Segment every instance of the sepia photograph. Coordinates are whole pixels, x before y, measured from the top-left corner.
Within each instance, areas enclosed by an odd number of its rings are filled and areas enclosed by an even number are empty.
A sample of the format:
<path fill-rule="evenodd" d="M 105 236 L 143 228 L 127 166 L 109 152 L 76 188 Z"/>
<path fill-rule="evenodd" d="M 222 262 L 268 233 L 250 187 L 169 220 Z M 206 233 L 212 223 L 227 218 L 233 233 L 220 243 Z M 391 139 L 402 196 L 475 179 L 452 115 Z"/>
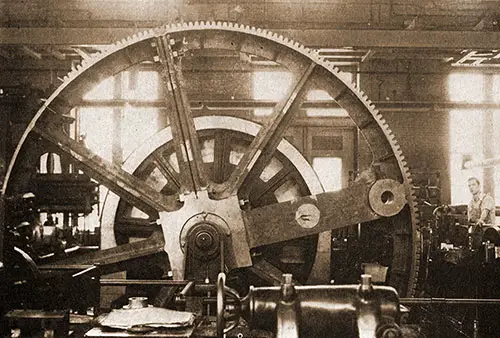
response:
<path fill-rule="evenodd" d="M 0 0 L 0 337 L 11 338 L 152 338 L 477 338 L 500 337 L 500 135 L 500 55 L 500 0 Z"/>

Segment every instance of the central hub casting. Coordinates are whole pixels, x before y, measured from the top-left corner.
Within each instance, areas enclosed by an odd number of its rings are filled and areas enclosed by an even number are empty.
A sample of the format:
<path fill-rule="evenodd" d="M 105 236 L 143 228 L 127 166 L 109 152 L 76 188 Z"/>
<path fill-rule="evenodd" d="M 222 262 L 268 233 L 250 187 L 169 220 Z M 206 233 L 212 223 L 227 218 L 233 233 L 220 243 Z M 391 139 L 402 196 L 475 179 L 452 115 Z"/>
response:
<path fill-rule="evenodd" d="M 171 212 L 161 212 L 159 222 L 162 228 L 165 239 L 165 250 L 168 254 L 174 279 L 180 280 L 185 278 L 185 260 L 186 248 L 192 251 L 197 259 L 212 259 L 219 253 L 220 241 L 224 241 L 225 252 L 221 253 L 224 257 L 225 263 L 230 269 L 251 266 L 252 264 L 243 217 L 237 196 L 233 196 L 220 200 L 211 200 L 206 191 L 198 191 L 197 194 L 192 193 L 184 197 L 184 204 L 181 209 Z"/>

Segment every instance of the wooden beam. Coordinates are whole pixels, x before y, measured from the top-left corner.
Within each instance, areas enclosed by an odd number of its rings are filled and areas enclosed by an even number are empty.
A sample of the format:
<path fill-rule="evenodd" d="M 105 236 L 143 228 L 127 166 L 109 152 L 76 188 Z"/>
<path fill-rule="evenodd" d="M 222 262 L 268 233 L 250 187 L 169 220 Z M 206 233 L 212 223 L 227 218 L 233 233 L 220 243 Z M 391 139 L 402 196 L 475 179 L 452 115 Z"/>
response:
<path fill-rule="evenodd" d="M 66 60 L 62 60 L 51 58 L 47 58 L 40 60 L 29 58 L 30 59 L 13 58 L 11 54 L 4 49 L 0 49 L 0 69 L 3 71 L 48 71 L 52 70 L 57 71 L 63 71 L 68 72 L 71 68 L 71 62 L 75 58 L 67 58 Z M 1 53 L 6 51 L 5 59 L 1 59 L 5 56 Z"/>
<path fill-rule="evenodd" d="M 85 60 L 85 59 L 89 59 L 91 56 L 91 55 L 81 48 L 73 48 L 74 51 L 81 57 Z"/>
<path fill-rule="evenodd" d="M 50 47 L 49 50 L 51 55 L 58 60 L 64 60 L 66 59 L 66 55 L 60 52 L 57 48 L 53 47 Z"/>
<path fill-rule="evenodd" d="M 36 52 L 36 51 L 29 47 L 24 45 L 24 46 L 21 47 L 21 50 L 27 55 L 35 59 L 40 60 L 42 59 L 42 57 L 41 53 Z"/>
<path fill-rule="evenodd" d="M 296 40 L 310 46 L 349 47 L 363 47 L 367 48 L 378 47 L 459 49 L 463 48 L 496 49 L 500 44 L 500 33 L 492 31 L 439 31 L 409 30 L 327 29 L 274 29 L 271 25 L 270 30 Z M 139 32 L 151 29 L 148 27 L 141 28 L 11 28 L 0 28 L 0 45 L 5 44 L 13 45 L 17 44 L 24 45 L 62 45 L 85 46 L 107 45 Z"/>

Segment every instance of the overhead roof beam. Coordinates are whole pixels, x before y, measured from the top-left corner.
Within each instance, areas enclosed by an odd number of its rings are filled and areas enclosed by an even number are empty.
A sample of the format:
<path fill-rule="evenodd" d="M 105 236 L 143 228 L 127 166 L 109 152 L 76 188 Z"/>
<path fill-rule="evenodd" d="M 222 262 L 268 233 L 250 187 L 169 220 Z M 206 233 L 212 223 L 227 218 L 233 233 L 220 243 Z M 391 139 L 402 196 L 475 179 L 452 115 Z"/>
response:
<path fill-rule="evenodd" d="M 60 52 L 57 48 L 51 46 L 49 50 L 51 55 L 58 60 L 64 60 L 66 59 L 66 55 Z"/>
<path fill-rule="evenodd" d="M 73 48 L 73 49 L 81 58 L 85 60 L 85 59 L 89 59 L 90 57 L 89 53 L 88 53 L 81 48 Z"/>
<path fill-rule="evenodd" d="M 42 59 L 42 55 L 31 48 L 27 46 L 22 46 L 21 50 L 27 55 L 35 59 L 40 60 Z"/>
<path fill-rule="evenodd" d="M 438 31 L 404 30 L 330 29 L 273 29 L 271 26 L 270 30 L 294 39 L 310 46 L 348 47 L 365 48 L 379 47 L 402 48 L 429 48 L 452 49 L 468 48 L 485 49 L 496 49 L 500 44 L 500 33 L 491 31 Z M 17 44 L 24 45 L 62 45 L 85 46 L 107 45 L 138 32 L 146 30 L 148 28 L 66 28 L 62 29 L 54 28 L 0 28 L 0 45 L 4 44 L 13 45 Z"/>

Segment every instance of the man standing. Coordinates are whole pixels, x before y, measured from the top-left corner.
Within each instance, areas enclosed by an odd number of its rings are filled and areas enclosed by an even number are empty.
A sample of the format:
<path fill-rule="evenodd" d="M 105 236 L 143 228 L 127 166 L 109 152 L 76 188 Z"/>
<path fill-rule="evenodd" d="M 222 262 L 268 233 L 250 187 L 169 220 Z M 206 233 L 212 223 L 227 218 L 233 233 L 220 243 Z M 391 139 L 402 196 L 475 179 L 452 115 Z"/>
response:
<path fill-rule="evenodd" d="M 472 198 L 468 206 L 468 219 L 470 223 L 480 226 L 486 224 L 491 225 L 495 225 L 495 202 L 493 198 L 489 195 L 481 191 L 480 182 L 476 177 L 472 177 L 468 179 L 468 187 L 472 195 Z"/>

